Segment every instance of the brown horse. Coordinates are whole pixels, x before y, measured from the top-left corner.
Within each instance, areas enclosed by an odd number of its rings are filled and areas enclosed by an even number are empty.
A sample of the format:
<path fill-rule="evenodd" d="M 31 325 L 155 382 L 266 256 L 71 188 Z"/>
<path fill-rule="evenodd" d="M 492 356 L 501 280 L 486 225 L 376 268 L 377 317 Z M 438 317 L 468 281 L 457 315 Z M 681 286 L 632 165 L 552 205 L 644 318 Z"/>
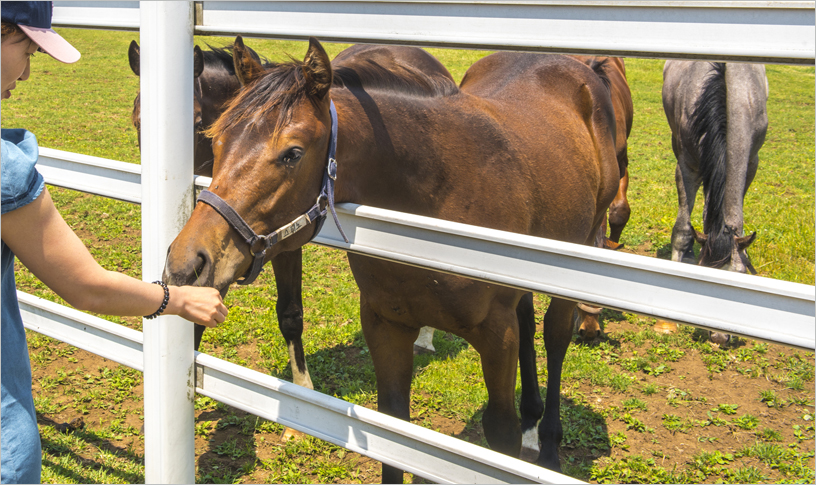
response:
<path fill-rule="evenodd" d="M 624 247 L 620 242 L 620 236 L 630 216 L 631 211 L 627 196 L 629 179 L 628 164 L 628 140 L 633 122 L 633 101 L 626 77 L 624 60 L 620 58 L 578 56 L 573 57 L 589 66 L 603 81 L 610 91 L 616 119 L 616 152 L 621 176 L 617 194 L 609 207 L 608 218 L 610 230 L 609 238 L 605 238 L 606 228 L 604 223 L 596 241 L 596 246 L 616 250 Z M 577 306 L 574 316 L 575 331 L 582 338 L 589 340 L 596 339 L 602 332 L 602 324 L 599 316 L 601 308 L 583 304 Z"/>
<path fill-rule="evenodd" d="M 240 89 L 241 81 L 236 74 L 231 45 L 220 49 L 210 46 L 208 51 L 194 46 L 194 117 L 195 123 L 194 174 L 211 177 L 214 157 L 211 138 L 204 133 L 204 129 L 212 125 L 224 111 L 228 102 Z M 276 311 L 280 329 L 289 350 L 293 379 L 296 384 L 313 389 L 313 385 L 306 364 L 302 341 L 303 323 L 302 282 L 302 252 L 299 247 L 295 251 L 279 253 L 272 260 L 277 291 Z M 136 75 L 140 75 L 140 51 L 138 43 L 131 41 L 128 53 L 130 67 Z M 132 121 L 140 136 L 140 92 L 134 100 Z M 206 327 L 195 325 L 195 350 L 199 348 Z M 244 46 L 244 53 L 262 65 L 269 65 L 253 50 Z"/>
<path fill-rule="evenodd" d="M 322 46 L 312 38 L 304 60 L 264 68 L 245 53 L 240 39 L 235 45 L 236 66 L 247 84 L 212 128 L 215 159 L 213 185 L 170 248 L 164 277 L 173 283 L 215 286 L 223 291 L 257 263 L 306 244 L 316 232 L 306 214 L 321 209 L 321 179 L 339 202 L 350 202 L 509 231 L 591 245 L 619 183 L 620 172 L 615 155 L 615 119 L 609 93 L 597 76 L 585 65 L 569 57 L 500 52 L 482 59 L 469 69 L 459 89 L 449 80 L 424 75 L 423 69 L 439 63 L 423 50 L 403 47 L 358 47 L 332 65 Z M 517 457 L 522 449 L 522 429 L 515 408 L 515 377 L 520 358 L 522 374 L 522 423 L 535 423 L 543 413 L 538 432 L 542 444 L 537 463 L 559 471 L 558 444 L 563 434 L 559 416 L 561 366 L 572 335 L 571 316 L 575 303 L 554 297 L 543 320 L 548 362 L 546 409 L 540 403 L 532 341 L 534 328 L 532 298 L 523 291 L 348 253 L 349 264 L 360 289 L 361 325 L 374 363 L 380 411 L 408 421 L 413 358 L 411 349 L 421 326 L 427 323 L 465 339 L 480 353 L 489 399 L 482 419 L 490 448 Z M 402 481 L 402 471 L 383 465 L 383 481 Z M 396 52 L 406 61 L 385 68 L 379 61 Z"/>

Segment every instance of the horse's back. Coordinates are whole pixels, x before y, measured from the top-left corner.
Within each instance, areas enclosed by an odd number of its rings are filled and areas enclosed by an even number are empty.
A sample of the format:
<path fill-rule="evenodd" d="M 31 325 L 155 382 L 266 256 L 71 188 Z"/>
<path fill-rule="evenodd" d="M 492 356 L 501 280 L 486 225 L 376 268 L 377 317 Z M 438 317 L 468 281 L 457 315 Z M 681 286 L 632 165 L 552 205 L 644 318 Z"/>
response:
<path fill-rule="evenodd" d="M 458 89 L 452 76 L 440 61 L 421 48 L 406 46 L 376 45 L 366 45 L 361 44 L 351 46 L 338 54 L 332 62 L 332 66 L 335 71 L 335 84 L 353 88 L 355 84 L 359 87 L 378 88 L 392 88 L 397 87 L 406 88 L 432 96 L 454 94 Z"/>
<path fill-rule="evenodd" d="M 501 52 L 483 58 L 469 69 L 460 85 L 461 92 L 472 99 L 473 104 L 510 132 L 530 169 L 541 174 L 531 192 L 533 198 L 544 197 L 549 200 L 542 205 L 549 212 L 557 205 L 560 215 L 541 216 L 540 227 L 549 226 L 540 235 L 578 242 L 586 242 L 548 232 L 555 227 L 567 228 L 573 220 L 573 229 L 585 222 L 585 236 L 591 233 L 590 228 L 606 210 L 617 191 L 620 174 L 616 153 L 615 115 L 609 91 L 592 69 L 575 59 L 566 56 Z"/>

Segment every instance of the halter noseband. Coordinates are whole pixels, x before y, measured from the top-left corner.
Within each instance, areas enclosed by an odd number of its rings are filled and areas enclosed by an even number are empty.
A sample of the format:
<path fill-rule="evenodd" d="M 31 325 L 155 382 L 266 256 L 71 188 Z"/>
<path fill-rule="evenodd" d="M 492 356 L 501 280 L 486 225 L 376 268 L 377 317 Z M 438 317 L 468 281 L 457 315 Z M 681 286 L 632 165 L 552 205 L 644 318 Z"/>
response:
<path fill-rule="evenodd" d="M 198 200 L 212 206 L 244 239 L 253 254 L 253 262 L 247 274 L 242 279 L 236 280 L 239 285 L 247 285 L 253 282 L 261 272 L 267 250 L 275 244 L 292 235 L 316 221 L 315 229 L 310 241 L 318 234 L 324 222 L 328 207 L 321 208 L 321 202 L 326 201 L 336 224 L 345 242 L 349 242 L 339 222 L 334 205 L 334 189 L 337 173 L 336 153 L 337 139 L 337 115 L 334 103 L 330 101 L 331 131 L 328 155 L 327 169 L 323 177 L 322 187 L 316 202 L 308 211 L 282 227 L 266 235 L 259 235 L 255 233 L 242 217 L 225 201 L 221 197 L 206 189 L 201 191 Z M 261 247 L 256 253 L 252 250 L 260 243 Z"/>

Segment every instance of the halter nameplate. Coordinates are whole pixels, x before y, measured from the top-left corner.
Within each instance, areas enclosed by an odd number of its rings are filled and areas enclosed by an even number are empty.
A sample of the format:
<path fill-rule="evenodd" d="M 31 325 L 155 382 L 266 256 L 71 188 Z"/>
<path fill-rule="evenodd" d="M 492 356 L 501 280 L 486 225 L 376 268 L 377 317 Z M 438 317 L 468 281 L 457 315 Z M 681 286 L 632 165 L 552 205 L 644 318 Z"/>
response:
<path fill-rule="evenodd" d="M 277 231 L 279 235 L 278 242 L 283 240 L 294 234 L 308 225 L 312 222 L 308 214 L 308 213 L 302 215 L 290 223 L 284 226 Z"/>

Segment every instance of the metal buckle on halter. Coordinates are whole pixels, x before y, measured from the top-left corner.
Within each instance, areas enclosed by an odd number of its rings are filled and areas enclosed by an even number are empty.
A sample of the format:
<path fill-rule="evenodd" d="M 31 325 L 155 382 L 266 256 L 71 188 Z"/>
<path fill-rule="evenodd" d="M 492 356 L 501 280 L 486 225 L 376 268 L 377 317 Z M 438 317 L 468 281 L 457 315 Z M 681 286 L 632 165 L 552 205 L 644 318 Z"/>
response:
<path fill-rule="evenodd" d="M 328 161 L 327 168 L 327 173 L 330 178 L 334 181 L 336 181 L 337 171 L 337 164 L 335 159 L 331 157 L 330 157 Z"/>

